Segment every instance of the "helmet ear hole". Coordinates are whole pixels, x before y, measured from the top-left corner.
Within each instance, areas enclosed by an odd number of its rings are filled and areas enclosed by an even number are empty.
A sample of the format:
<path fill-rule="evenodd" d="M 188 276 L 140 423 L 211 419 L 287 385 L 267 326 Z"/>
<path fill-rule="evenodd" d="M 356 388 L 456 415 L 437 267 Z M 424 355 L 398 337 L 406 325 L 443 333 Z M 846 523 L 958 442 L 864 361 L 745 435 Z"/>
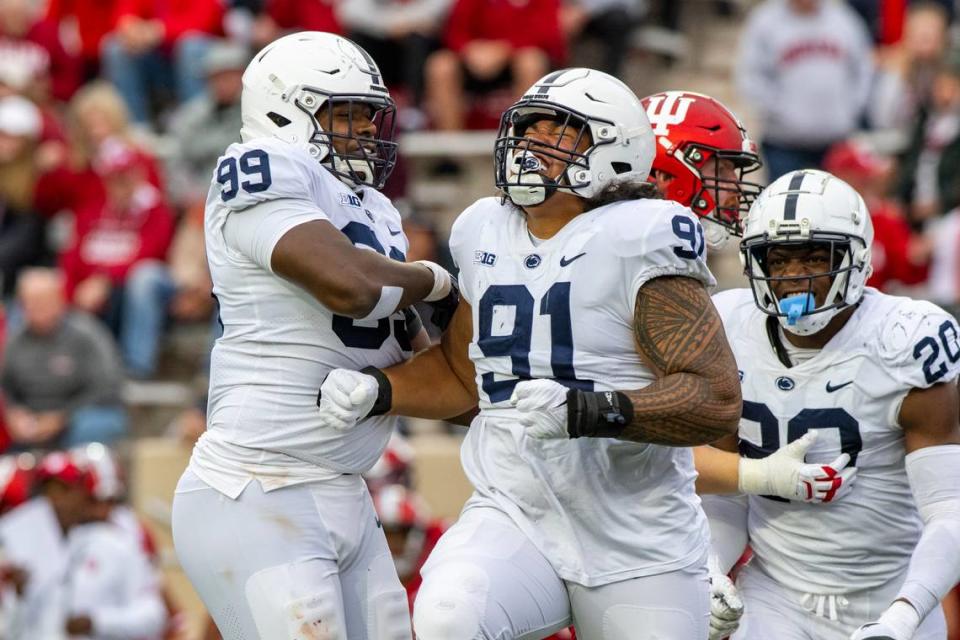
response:
<path fill-rule="evenodd" d="M 632 166 L 630 163 L 622 162 L 611 162 L 611 166 L 614 172 L 618 175 L 632 171 Z"/>

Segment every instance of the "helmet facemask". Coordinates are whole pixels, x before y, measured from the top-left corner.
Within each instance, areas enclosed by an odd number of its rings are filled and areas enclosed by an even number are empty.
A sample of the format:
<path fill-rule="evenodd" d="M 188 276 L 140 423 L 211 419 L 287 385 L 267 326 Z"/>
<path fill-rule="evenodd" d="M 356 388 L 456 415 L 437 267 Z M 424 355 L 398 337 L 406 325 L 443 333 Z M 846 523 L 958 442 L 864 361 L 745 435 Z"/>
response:
<path fill-rule="evenodd" d="M 862 288 L 850 285 L 859 276 L 863 276 L 862 251 L 857 249 L 863 245 L 862 240 L 842 234 L 819 233 L 815 232 L 808 237 L 791 240 L 756 237 L 745 240 L 741 246 L 741 255 L 757 306 L 768 315 L 777 317 L 782 327 L 791 333 L 803 336 L 815 334 L 825 328 L 832 318 L 844 308 L 856 302 L 851 299 L 853 292 Z M 828 268 L 821 272 L 799 275 L 772 275 L 768 258 L 771 250 L 779 247 L 808 247 L 810 251 L 818 248 L 826 250 L 829 260 Z M 830 285 L 822 302 L 815 299 L 818 286 L 814 283 L 821 278 L 830 278 Z M 774 291 L 785 287 L 788 293 L 781 300 Z"/>
<path fill-rule="evenodd" d="M 383 187 L 395 165 L 398 145 L 394 140 L 396 117 L 396 106 L 388 95 L 363 94 L 355 95 L 332 94 L 310 87 L 303 87 L 294 102 L 298 108 L 308 114 L 313 124 L 313 131 L 309 139 L 309 151 L 332 173 L 344 182 L 354 188 L 366 185 L 378 190 Z M 369 110 L 369 120 L 373 123 L 375 131 L 372 135 L 364 136 L 354 134 L 355 128 L 361 124 L 354 122 L 357 104 Z M 334 121 L 334 112 L 339 107 L 345 107 L 347 120 L 346 133 L 337 133 Z M 337 150 L 337 144 L 348 147 L 343 153 Z"/>
<path fill-rule="evenodd" d="M 693 194 L 690 203 L 690 208 L 703 219 L 720 227 L 719 231 L 738 237 L 742 236 L 742 220 L 763 188 L 760 184 L 744 180 L 747 174 L 757 171 L 761 165 L 758 157 L 750 153 L 715 149 L 698 145 L 690 145 L 678 157 L 694 174 L 700 186 L 699 191 Z M 736 179 L 723 178 L 719 176 L 719 166 L 722 161 L 730 161 L 737 175 Z M 716 176 L 704 175 L 703 169 L 711 162 L 716 163 Z M 737 206 L 725 206 L 724 203 L 729 193 L 736 194 Z"/>
<path fill-rule="evenodd" d="M 495 147 L 495 184 L 515 205 L 522 207 L 540 205 L 559 190 L 574 193 L 590 184 L 590 155 L 597 146 L 591 132 L 592 121 L 584 115 L 548 102 L 526 99 L 516 104 L 503 114 Z M 541 120 L 552 120 L 559 125 L 554 144 L 548 144 L 525 137 L 526 129 Z M 564 162 L 565 166 L 558 176 L 550 177 L 545 174 L 546 167 L 538 155 Z M 567 131 L 577 131 L 570 149 L 564 147 Z M 585 140 L 589 144 L 585 150 L 579 151 Z"/>

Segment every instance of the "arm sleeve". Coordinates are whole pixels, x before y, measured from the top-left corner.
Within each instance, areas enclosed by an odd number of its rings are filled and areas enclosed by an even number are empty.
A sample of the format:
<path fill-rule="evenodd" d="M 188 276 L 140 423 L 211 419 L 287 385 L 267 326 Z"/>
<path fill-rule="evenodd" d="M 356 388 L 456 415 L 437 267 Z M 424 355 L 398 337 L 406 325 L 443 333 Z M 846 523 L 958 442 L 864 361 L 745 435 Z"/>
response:
<path fill-rule="evenodd" d="M 924 448 L 906 455 L 906 470 L 915 501 L 924 523 L 923 532 L 912 555 L 906 578 L 896 599 L 906 599 L 918 612 L 921 619 L 925 618 L 960 580 L 960 519 L 960 445 L 951 444 Z"/>
<path fill-rule="evenodd" d="M 271 262 L 272 253 L 281 237 L 296 226 L 315 220 L 328 220 L 328 217 L 313 204 L 306 200 L 285 198 L 261 203 L 239 212 L 234 212 L 229 215 L 224 226 L 224 237 L 228 249 L 237 252 L 269 272 L 273 272 Z"/>

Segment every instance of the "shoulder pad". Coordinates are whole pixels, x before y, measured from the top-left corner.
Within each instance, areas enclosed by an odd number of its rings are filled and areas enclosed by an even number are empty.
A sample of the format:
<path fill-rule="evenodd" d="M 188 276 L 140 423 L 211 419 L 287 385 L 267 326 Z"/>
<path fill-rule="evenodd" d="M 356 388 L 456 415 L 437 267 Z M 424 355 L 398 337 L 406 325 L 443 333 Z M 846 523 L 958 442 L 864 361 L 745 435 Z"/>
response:
<path fill-rule="evenodd" d="M 955 318 L 933 303 L 905 298 L 892 298 L 892 308 L 880 309 L 884 316 L 877 342 L 879 356 L 892 376 L 906 386 L 913 388 L 926 388 L 936 383 L 955 380 L 960 374 L 960 332 Z"/>
<path fill-rule="evenodd" d="M 261 202 L 284 198 L 295 198 L 315 200 L 312 194 L 320 183 L 323 168 L 305 149 L 271 138 L 264 138 L 245 143 L 236 143 L 230 146 L 219 159 L 213 174 L 212 190 L 219 194 L 219 199 L 222 204 L 234 210 L 242 210 Z"/>
<path fill-rule="evenodd" d="M 695 257 L 703 257 L 705 253 L 702 228 L 696 215 L 689 209 L 673 201 L 659 200 L 635 200 L 614 203 L 601 209 L 597 222 L 604 227 L 604 236 L 614 254 L 620 257 L 629 257 L 643 255 L 665 247 L 677 247 L 680 252 Z"/>
<path fill-rule="evenodd" d="M 451 253 L 457 265 L 462 268 L 461 262 L 464 258 L 461 253 L 470 246 L 471 242 L 479 239 L 484 225 L 489 223 L 498 224 L 506 215 L 512 212 L 500 203 L 499 197 L 489 197 L 478 200 L 467 208 L 457 217 L 452 226 L 449 237 L 449 244 Z"/>

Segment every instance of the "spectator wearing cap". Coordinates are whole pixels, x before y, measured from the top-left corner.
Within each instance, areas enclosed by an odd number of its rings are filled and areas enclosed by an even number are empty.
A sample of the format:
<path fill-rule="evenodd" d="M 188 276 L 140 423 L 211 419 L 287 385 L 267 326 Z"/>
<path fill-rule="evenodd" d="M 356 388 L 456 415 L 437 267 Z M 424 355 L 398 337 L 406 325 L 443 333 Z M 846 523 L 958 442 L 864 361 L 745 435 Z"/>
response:
<path fill-rule="evenodd" d="M 79 58 L 67 52 L 60 41 L 57 24 L 42 19 L 36 3 L 29 0 L 0 0 L 0 83 L 27 94 L 36 101 L 43 103 L 50 97 L 62 101 L 68 100 L 79 86 L 81 70 Z"/>
<path fill-rule="evenodd" d="M 203 65 L 207 90 L 178 109 L 170 118 L 170 135 L 175 142 L 175 150 L 167 164 L 169 187 L 176 203 L 184 208 L 203 204 L 210 186 L 211 175 L 219 157 L 227 146 L 238 140 L 241 122 L 240 105 L 243 72 L 250 58 L 245 48 L 227 41 L 219 41 L 209 49 Z"/>
<path fill-rule="evenodd" d="M 142 552 L 111 525 L 104 523 L 88 523 L 89 505 L 93 482 L 92 474 L 81 466 L 67 453 L 55 452 L 44 457 L 38 466 L 37 481 L 40 488 L 39 496 L 0 519 L 0 537 L 11 564 L 18 569 L 19 589 L 5 638 L 20 640 L 81 636 L 96 640 L 131 640 L 158 636 L 164 626 L 166 615 L 155 572 Z"/>
<path fill-rule="evenodd" d="M 38 174 L 35 158 L 42 124 L 39 110 L 27 99 L 17 96 L 0 97 L 0 277 L 3 296 L 7 297 L 12 294 L 18 274 L 24 267 L 40 263 L 44 253 L 44 220 L 36 211 L 35 197 Z"/>
<path fill-rule="evenodd" d="M 847 138 L 858 128 L 865 109 L 873 72 L 872 42 L 863 20 L 844 3 L 830 0 L 766 0 L 751 11 L 740 39 L 741 46 L 735 70 L 738 89 L 762 122 L 761 151 L 771 181 L 793 170 L 819 167 L 826 150 L 832 145 Z"/>
<path fill-rule="evenodd" d="M 93 441 L 111 442 L 122 436 L 126 428 L 126 416 L 120 401 L 121 365 L 115 344 L 107 331 L 94 318 L 68 310 L 61 274 L 52 269 L 30 268 L 20 275 L 17 292 L 24 319 L 23 326 L 11 336 L 6 347 L 0 383 L 5 397 L 7 430 L 15 448 L 72 446 Z"/>
<path fill-rule="evenodd" d="M 119 340 L 124 363 L 132 376 L 145 377 L 152 375 L 158 344 L 162 334 L 165 313 L 163 306 L 156 307 L 152 284 L 158 273 L 166 270 L 165 259 L 174 231 L 174 218 L 161 193 L 149 180 L 145 162 L 137 149 L 118 139 L 109 139 L 100 146 L 92 167 L 104 184 L 103 194 L 94 194 L 88 201 L 76 203 L 74 236 L 60 260 L 66 279 L 67 294 L 78 308 L 101 317 Z"/>
<path fill-rule="evenodd" d="M 204 88 L 202 63 L 213 39 L 222 34 L 223 6 L 218 0 L 118 0 L 117 4 L 115 28 L 104 43 L 102 60 L 105 74 L 117 87 L 124 99 L 135 123 L 145 125 L 149 123 L 151 114 L 149 106 L 150 90 L 172 86 L 178 101 L 185 102 L 200 94 Z"/>

